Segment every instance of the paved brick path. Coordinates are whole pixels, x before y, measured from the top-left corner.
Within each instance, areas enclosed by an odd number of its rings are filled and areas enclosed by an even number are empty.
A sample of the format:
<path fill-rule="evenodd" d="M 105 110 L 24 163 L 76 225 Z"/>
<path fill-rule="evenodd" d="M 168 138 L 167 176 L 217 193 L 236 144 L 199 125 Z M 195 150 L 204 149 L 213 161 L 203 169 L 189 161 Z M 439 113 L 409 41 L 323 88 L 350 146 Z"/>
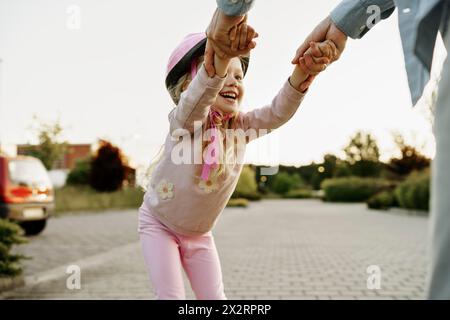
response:
<path fill-rule="evenodd" d="M 215 230 L 215 237 L 222 263 L 226 293 L 229 299 L 424 299 L 426 262 L 425 258 L 427 218 L 367 210 L 363 204 L 329 204 L 314 200 L 272 200 L 253 203 L 246 209 L 226 209 Z M 30 298 L 43 299 L 116 299 L 154 299 L 144 266 L 136 233 L 137 221 L 137 211 L 125 211 L 67 216 L 51 220 L 47 230 L 20 250 L 36 258 L 26 263 L 27 286 L 3 294 L 3 298 L 14 299 Z M 65 268 L 73 262 L 82 267 L 81 290 L 67 290 Z M 381 268 L 381 290 L 368 290 L 366 268 L 374 264 Z M 185 277 L 187 298 L 195 298 Z"/>

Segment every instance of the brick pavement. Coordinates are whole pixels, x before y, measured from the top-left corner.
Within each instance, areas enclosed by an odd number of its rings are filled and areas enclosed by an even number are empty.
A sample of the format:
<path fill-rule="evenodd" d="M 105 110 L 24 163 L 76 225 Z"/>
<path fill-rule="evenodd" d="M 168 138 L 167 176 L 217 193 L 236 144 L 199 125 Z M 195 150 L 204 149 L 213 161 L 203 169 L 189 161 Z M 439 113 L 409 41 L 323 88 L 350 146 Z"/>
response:
<path fill-rule="evenodd" d="M 266 200 L 253 203 L 246 209 L 230 208 L 225 210 L 218 223 L 214 233 L 222 264 L 226 294 L 229 299 L 424 299 L 427 218 L 367 210 L 364 204 L 331 204 L 313 200 Z M 5 299 L 154 299 L 144 266 L 136 233 L 137 222 L 136 211 L 127 211 L 67 216 L 51 220 L 47 230 L 23 248 L 22 252 L 35 256 L 35 260 L 26 263 L 27 286 L 2 294 Z M 65 266 L 73 262 L 80 265 L 82 271 L 81 290 L 71 290 L 66 288 Z M 381 268 L 381 290 L 368 290 L 366 268 L 374 264 Z M 194 295 L 185 276 L 185 285 L 188 299 L 193 299 Z"/>

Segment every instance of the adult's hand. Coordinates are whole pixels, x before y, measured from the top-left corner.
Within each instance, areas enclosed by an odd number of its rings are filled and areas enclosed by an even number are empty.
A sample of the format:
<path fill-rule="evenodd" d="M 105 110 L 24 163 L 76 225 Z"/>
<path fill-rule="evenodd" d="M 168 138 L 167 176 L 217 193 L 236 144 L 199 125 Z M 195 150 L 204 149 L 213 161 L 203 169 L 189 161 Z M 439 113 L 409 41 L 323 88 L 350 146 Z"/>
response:
<path fill-rule="evenodd" d="M 343 51 L 344 51 L 347 39 L 347 35 L 340 30 L 334 23 L 329 16 L 322 21 L 318 25 L 305 40 L 301 46 L 297 49 L 296 54 L 292 61 L 292 64 L 299 64 L 313 75 L 317 74 L 324 70 L 317 70 L 317 65 L 314 65 L 313 60 L 310 56 L 306 57 L 307 56 L 303 57 L 305 52 L 307 51 L 310 46 L 310 42 L 321 42 L 327 40 L 333 41 L 336 46 L 337 50 L 333 60 L 331 62 L 338 60 Z"/>
<path fill-rule="evenodd" d="M 246 23 L 247 16 L 227 16 L 219 9 L 216 10 L 206 32 L 207 36 L 207 40 L 205 54 L 205 67 L 209 76 L 213 77 L 215 73 L 214 64 L 214 55 L 217 54 L 220 58 L 224 59 L 246 54 L 257 45 L 256 43 L 252 40 L 258 36 L 255 30 Z"/>

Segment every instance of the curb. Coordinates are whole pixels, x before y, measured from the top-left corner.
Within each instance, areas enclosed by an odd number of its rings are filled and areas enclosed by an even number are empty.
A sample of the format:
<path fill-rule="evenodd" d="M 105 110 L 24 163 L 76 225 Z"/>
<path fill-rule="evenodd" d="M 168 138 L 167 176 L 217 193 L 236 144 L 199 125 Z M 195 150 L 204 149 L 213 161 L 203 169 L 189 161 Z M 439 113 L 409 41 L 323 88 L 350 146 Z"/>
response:
<path fill-rule="evenodd" d="M 398 215 L 410 216 L 421 217 L 425 217 L 425 218 L 429 217 L 430 212 L 428 211 L 413 210 L 398 208 L 389 208 L 389 209 L 385 211 L 387 212 Z"/>

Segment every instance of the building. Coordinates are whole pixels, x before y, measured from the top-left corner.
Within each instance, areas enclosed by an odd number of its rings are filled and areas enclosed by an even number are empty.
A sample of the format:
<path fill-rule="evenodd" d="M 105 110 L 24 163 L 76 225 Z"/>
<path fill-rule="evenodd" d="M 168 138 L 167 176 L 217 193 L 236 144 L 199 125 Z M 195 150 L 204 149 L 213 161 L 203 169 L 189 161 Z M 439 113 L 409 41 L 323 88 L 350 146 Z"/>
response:
<path fill-rule="evenodd" d="M 53 169 L 58 170 L 66 170 L 70 171 L 75 167 L 76 161 L 84 159 L 91 155 L 92 144 L 68 144 L 66 152 L 62 158 L 56 162 Z M 33 151 L 38 146 L 27 144 L 22 145 L 17 145 L 17 155 L 26 155 Z"/>
<path fill-rule="evenodd" d="M 62 158 L 56 162 L 52 170 L 50 170 L 50 177 L 54 185 L 58 187 L 64 186 L 69 173 L 75 166 L 77 161 L 85 159 L 93 155 L 92 148 L 94 147 L 90 144 L 68 144 L 66 151 Z M 132 187 L 136 185 L 136 169 L 126 165 L 125 168 L 125 176 L 124 185 Z M 17 155 L 27 155 L 38 147 L 37 145 L 24 144 L 22 145 L 17 145 Z"/>

